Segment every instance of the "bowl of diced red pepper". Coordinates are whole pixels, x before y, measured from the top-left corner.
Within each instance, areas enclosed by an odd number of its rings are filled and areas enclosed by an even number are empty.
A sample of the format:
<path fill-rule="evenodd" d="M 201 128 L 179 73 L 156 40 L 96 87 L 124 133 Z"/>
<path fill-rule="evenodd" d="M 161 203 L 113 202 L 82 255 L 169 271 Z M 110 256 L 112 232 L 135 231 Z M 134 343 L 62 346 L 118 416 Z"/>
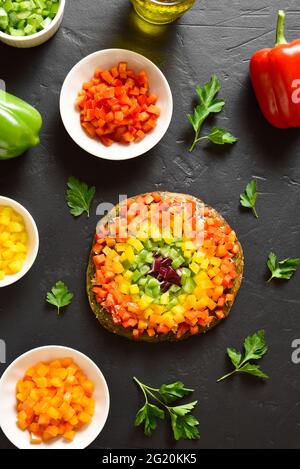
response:
<path fill-rule="evenodd" d="M 145 154 L 160 142 L 169 127 L 173 111 L 173 101 L 169 84 L 161 71 L 155 64 L 145 57 L 132 51 L 120 49 L 108 49 L 93 53 L 82 60 L 71 70 L 66 78 L 61 91 L 60 102 L 60 110 L 63 123 L 71 138 L 85 151 L 100 158 L 111 160 L 126 160 Z"/>

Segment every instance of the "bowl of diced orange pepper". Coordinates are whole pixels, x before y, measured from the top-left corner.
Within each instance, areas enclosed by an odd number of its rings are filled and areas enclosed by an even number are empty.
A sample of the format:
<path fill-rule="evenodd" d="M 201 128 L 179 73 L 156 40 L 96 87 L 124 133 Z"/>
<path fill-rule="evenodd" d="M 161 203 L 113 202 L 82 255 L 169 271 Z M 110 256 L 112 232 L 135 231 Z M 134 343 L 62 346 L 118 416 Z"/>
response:
<path fill-rule="evenodd" d="M 169 84 L 161 71 L 155 64 L 145 57 L 132 51 L 120 49 L 108 49 L 93 53 L 82 60 L 71 70 L 66 78 L 61 91 L 60 100 L 60 109 L 62 120 L 67 131 L 73 140 L 83 149 L 89 153 L 100 158 L 112 160 L 124 160 L 134 158 L 151 150 L 164 136 L 170 124 L 173 111 L 173 101 Z"/>
<path fill-rule="evenodd" d="M 31 350 L 17 358 L 7 369 L 2 376 L 0 382 L 0 427 L 13 444 L 19 449 L 83 449 L 90 445 L 103 429 L 109 412 L 109 391 L 103 374 L 93 361 L 80 352 L 68 347 L 56 346 L 46 346 Z"/>

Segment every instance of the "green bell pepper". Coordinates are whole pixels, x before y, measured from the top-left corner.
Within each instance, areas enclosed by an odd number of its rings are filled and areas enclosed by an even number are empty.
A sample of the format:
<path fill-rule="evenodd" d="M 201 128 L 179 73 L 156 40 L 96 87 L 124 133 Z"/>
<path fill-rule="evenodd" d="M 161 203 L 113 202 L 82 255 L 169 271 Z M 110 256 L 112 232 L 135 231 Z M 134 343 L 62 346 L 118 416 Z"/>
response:
<path fill-rule="evenodd" d="M 0 160 L 7 160 L 19 156 L 32 147 L 38 145 L 40 141 L 39 134 L 42 124 L 42 117 L 38 111 L 26 102 L 0 89 Z"/>

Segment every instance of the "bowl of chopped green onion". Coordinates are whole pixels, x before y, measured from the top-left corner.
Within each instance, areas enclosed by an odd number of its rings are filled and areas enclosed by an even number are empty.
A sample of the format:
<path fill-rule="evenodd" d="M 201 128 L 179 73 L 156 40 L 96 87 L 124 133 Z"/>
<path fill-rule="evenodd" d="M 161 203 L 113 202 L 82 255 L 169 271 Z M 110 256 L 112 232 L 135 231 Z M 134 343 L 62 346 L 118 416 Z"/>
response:
<path fill-rule="evenodd" d="M 14 47 L 25 48 L 35 47 L 45 42 L 53 36 L 58 30 L 63 18 L 65 4 L 65 0 L 0 0 L 0 41 Z"/>

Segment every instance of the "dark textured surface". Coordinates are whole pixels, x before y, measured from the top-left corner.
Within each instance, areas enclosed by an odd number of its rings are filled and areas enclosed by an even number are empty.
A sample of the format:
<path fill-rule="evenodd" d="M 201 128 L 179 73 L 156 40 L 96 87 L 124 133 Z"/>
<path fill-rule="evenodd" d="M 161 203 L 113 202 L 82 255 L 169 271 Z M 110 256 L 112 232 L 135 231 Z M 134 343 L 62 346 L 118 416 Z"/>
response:
<path fill-rule="evenodd" d="M 107 425 L 92 447 L 150 447 L 175 448 L 168 427 L 162 424 L 151 439 L 144 438 L 142 430 L 133 427 L 133 417 L 142 400 L 131 380 L 133 374 L 151 384 L 180 378 L 196 389 L 195 396 L 200 401 L 197 410 L 202 438 L 199 442 L 180 442 L 177 446 L 190 448 L 253 448 L 300 447 L 299 368 L 291 362 L 291 341 L 300 336 L 299 299 L 299 273 L 291 282 L 265 285 L 265 261 L 270 250 L 274 249 L 280 257 L 300 255 L 299 223 L 300 145 L 300 130 L 278 131 L 268 126 L 259 111 L 248 80 L 248 60 L 256 49 L 273 44 L 276 9 L 280 6 L 288 11 L 287 34 L 289 38 L 300 37 L 298 1 L 259 0 L 248 2 L 241 0 L 199 0 L 194 9 L 159 37 L 142 33 L 132 23 L 129 2 L 117 0 L 77 0 L 67 2 L 64 22 L 56 37 L 43 46 L 30 50 L 17 50 L 0 44 L 1 66 L 0 77 L 5 80 L 9 91 L 33 103 L 43 113 L 44 123 L 41 145 L 15 161 L 0 163 L 0 192 L 21 202 L 31 211 L 39 227 L 41 242 L 39 258 L 31 271 L 19 284 L 0 290 L 0 337 L 7 342 L 7 363 L 31 348 L 48 344 L 59 344 L 74 347 L 89 355 L 102 369 L 107 379 L 111 395 L 111 409 Z M 132 195 L 155 189 L 190 193 L 201 198 L 221 212 L 236 230 L 245 250 L 245 279 L 230 318 L 206 336 L 193 338 L 182 343 L 152 345 L 135 343 L 111 335 L 100 327 L 90 311 L 85 293 L 85 273 L 91 239 L 96 224 L 95 207 L 102 201 L 118 202 L 118 193 Z M 158 64 L 166 74 L 174 93 L 175 111 L 169 131 L 160 144 L 145 157 L 123 163 L 102 161 L 86 154 L 69 139 L 60 120 L 58 102 L 61 85 L 69 69 L 83 57 L 99 49 L 119 46 L 143 53 Z M 192 155 L 187 154 L 187 141 L 192 137 L 184 115 L 192 108 L 194 84 L 208 79 L 214 71 L 222 82 L 222 94 L 226 99 L 225 111 L 218 118 L 218 124 L 231 129 L 239 138 L 239 143 L 230 149 L 200 148 Z M 270 351 L 261 364 L 271 378 L 267 384 L 246 376 L 219 384 L 215 382 L 229 367 L 224 351 L 228 345 L 240 346 L 243 337 L 265 327 Z M 98 187 L 92 217 L 75 220 L 70 216 L 65 201 L 65 185 L 69 175 L 77 176 Z M 57 279 L 63 279 L 76 294 L 72 306 L 59 317 L 44 302 L 46 292 Z M 260 221 L 239 209 L 239 194 L 252 176 L 258 179 L 260 194 L 258 206 Z M 1 433 L 0 448 L 12 447 Z"/>

